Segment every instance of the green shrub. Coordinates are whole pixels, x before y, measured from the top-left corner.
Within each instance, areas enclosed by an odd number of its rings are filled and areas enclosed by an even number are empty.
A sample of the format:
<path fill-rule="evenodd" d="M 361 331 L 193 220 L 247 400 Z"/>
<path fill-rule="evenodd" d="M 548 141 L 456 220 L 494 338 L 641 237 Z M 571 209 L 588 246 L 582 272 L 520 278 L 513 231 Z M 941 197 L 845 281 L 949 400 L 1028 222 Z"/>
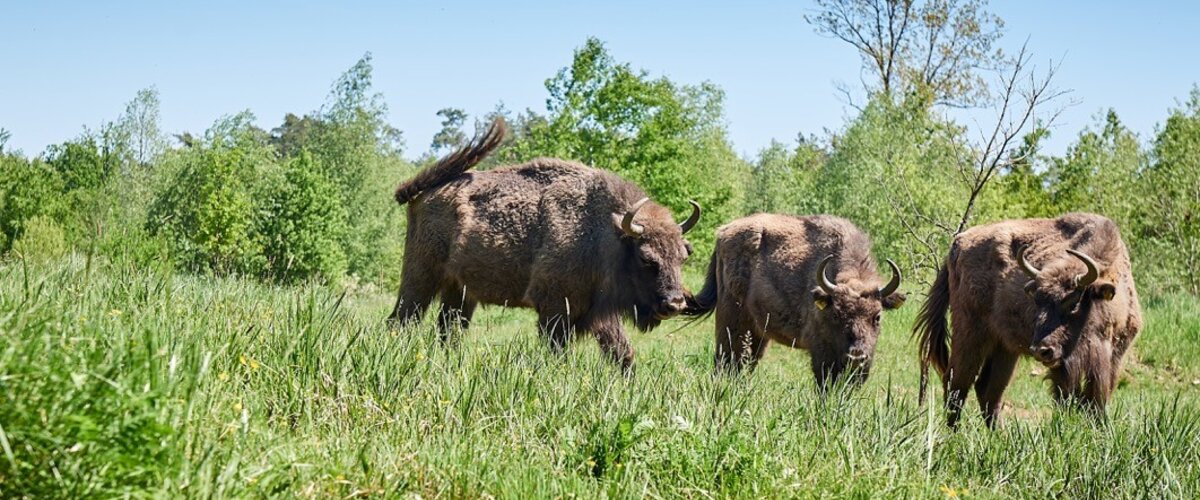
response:
<path fill-rule="evenodd" d="M 12 250 L 26 259 L 42 261 L 50 261 L 61 257 L 69 251 L 63 229 L 51 218 L 44 215 L 38 215 L 25 222 L 23 233 L 13 245 Z"/>
<path fill-rule="evenodd" d="M 22 234 L 27 221 L 38 215 L 54 215 L 62 208 L 59 194 L 62 190 L 62 183 L 53 170 L 40 160 L 27 160 L 16 155 L 4 154 L 0 156 L 0 231 L 5 237 L 0 240 L 5 246 L 0 246 L 0 253 L 7 252 L 10 245 L 16 242 Z"/>
<path fill-rule="evenodd" d="M 205 142 L 176 152 L 181 168 L 151 205 L 146 228 L 152 235 L 162 234 L 171 244 L 173 253 L 180 264 L 192 270 L 211 270 L 221 274 L 237 272 L 256 273 L 264 266 L 259 238 L 255 233 L 259 186 L 271 185 L 273 165 L 271 151 L 265 142 L 265 135 L 251 125 L 253 116 L 245 112 L 219 121 L 206 134 Z"/>
<path fill-rule="evenodd" d="M 345 273 L 347 262 L 339 242 L 345 237 L 347 214 L 336 186 L 323 176 L 310 155 L 305 153 L 285 164 L 282 183 L 271 187 L 260 216 L 258 231 L 263 243 L 263 250 L 269 273 L 277 278 L 289 281 L 314 277 L 337 279 Z"/>

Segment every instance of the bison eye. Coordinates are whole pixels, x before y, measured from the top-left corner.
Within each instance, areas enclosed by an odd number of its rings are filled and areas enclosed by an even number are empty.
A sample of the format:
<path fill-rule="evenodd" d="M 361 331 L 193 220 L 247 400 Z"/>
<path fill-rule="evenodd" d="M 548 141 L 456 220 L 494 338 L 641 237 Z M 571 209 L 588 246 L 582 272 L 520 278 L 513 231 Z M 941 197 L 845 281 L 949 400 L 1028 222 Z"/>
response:
<path fill-rule="evenodd" d="M 657 263 L 643 255 L 638 255 L 638 261 L 641 266 L 646 269 L 653 269 L 657 267 Z"/>
<path fill-rule="evenodd" d="M 881 318 L 882 314 L 880 313 L 875 316 L 873 322 L 876 327 L 878 327 L 879 326 L 881 322 Z"/>

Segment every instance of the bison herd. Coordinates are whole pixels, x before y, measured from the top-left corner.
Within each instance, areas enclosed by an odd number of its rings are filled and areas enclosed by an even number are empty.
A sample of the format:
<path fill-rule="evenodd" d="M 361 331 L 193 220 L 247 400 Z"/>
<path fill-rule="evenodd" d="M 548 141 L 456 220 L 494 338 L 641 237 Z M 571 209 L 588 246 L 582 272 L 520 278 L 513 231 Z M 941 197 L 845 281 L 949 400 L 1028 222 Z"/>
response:
<path fill-rule="evenodd" d="M 864 382 L 871 369 L 883 311 L 903 306 L 900 269 L 889 259 L 887 281 L 878 271 L 868 235 L 847 220 L 829 215 L 802 216 L 755 214 L 719 227 L 703 290 L 694 295 L 685 290 L 680 272 L 693 247 L 683 238 L 701 217 L 698 203 L 682 223 L 638 186 L 614 174 L 569 161 L 545 158 L 484 171 L 469 171 L 502 143 L 507 126 L 496 119 L 486 133 L 399 186 L 395 199 L 409 208 L 400 294 L 388 322 L 399 327 L 419 320 L 436 296 L 439 300 L 438 327 L 445 342 L 467 328 L 479 303 L 535 309 L 541 336 L 552 350 L 560 353 L 575 336 L 591 333 L 605 355 L 631 374 L 635 355 L 622 323 L 627 319 L 644 332 L 677 315 L 697 317 L 715 313 L 715 363 L 718 371 L 753 369 L 771 341 L 809 351 L 817 387 L 822 391 L 841 379 L 854 386 Z M 916 321 L 921 367 L 920 397 L 923 401 L 930 364 L 942 378 L 948 425 L 955 426 L 972 385 L 987 425 L 996 425 L 1004 391 L 1022 354 L 1033 357 L 1047 368 L 1056 401 L 1102 412 L 1117 383 L 1122 358 L 1141 327 L 1140 308 L 1126 249 L 1112 220 L 1093 214 L 1068 214 L 1056 219 L 1013 220 L 975 227 L 956 236 Z"/>

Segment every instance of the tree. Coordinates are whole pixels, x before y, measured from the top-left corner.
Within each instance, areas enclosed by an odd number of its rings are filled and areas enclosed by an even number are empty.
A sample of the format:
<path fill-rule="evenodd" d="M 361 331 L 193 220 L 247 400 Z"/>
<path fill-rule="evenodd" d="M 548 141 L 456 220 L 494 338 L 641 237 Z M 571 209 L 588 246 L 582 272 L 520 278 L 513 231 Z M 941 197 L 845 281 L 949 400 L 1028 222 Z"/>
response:
<path fill-rule="evenodd" d="M 749 177 L 745 195 L 744 213 L 784 213 L 803 214 L 817 212 L 817 204 L 813 197 L 813 190 L 819 173 L 825 166 L 829 154 L 812 141 L 800 135 L 795 148 L 789 150 L 784 144 L 774 141 L 760 152 Z"/>
<path fill-rule="evenodd" d="M 937 104 L 962 106 L 979 104 L 987 98 L 987 85 L 979 73 L 983 70 L 999 67 L 1004 61 L 1003 53 L 993 46 L 1003 33 L 1003 20 L 985 10 L 987 0 L 817 0 L 818 12 L 804 18 L 818 33 L 844 41 L 859 51 L 863 61 L 863 69 L 871 74 L 870 82 L 864 79 L 864 86 L 869 93 L 878 92 L 891 96 L 920 95 Z"/>
<path fill-rule="evenodd" d="M 462 129 L 468 115 L 463 110 L 456 108 L 443 108 L 437 112 L 437 115 L 443 117 L 442 124 L 442 128 L 433 138 L 431 144 L 431 148 L 435 153 L 455 150 L 463 146 L 468 139 Z"/>
<path fill-rule="evenodd" d="M 1136 203 L 1132 194 L 1139 174 L 1144 168 L 1147 159 L 1139 144 L 1138 136 L 1122 124 L 1115 111 L 1110 109 L 1103 117 L 1099 130 L 1085 129 L 1068 149 L 1064 157 L 1052 159 L 1047 172 L 1047 186 L 1050 198 L 1057 212 L 1088 211 L 1105 214 L 1123 225 L 1127 222 Z"/>
<path fill-rule="evenodd" d="M 613 171 L 645 188 L 656 201 L 681 213 L 687 213 L 689 198 L 698 201 L 706 210 L 699 227 L 689 236 L 702 256 L 711 245 L 713 230 L 719 221 L 728 220 L 740 213 L 740 188 L 749 169 L 733 152 L 727 139 L 723 121 L 723 91 L 708 82 L 697 85 L 678 85 L 665 78 L 651 78 L 647 72 L 634 70 L 629 63 L 618 63 L 598 39 L 590 38 L 575 52 L 571 65 L 562 69 L 545 83 L 549 94 L 545 116 L 531 112 L 517 128 L 521 138 L 510 150 L 517 159 L 546 156 L 577 160 L 594 167 Z"/>
<path fill-rule="evenodd" d="M 262 187 L 274 184 L 274 153 L 267 141 L 265 132 L 253 126 L 254 115 L 246 111 L 236 115 L 220 119 L 207 131 L 201 143 L 194 147 L 178 151 L 172 161 L 181 164 L 163 190 L 156 195 L 147 215 L 146 229 L 149 233 L 165 237 L 170 243 L 178 264 L 189 270 L 198 271 L 210 270 L 219 273 L 258 273 L 263 267 L 261 240 L 256 231 L 258 205 L 264 197 Z"/>
<path fill-rule="evenodd" d="M 287 158 L 297 157 L 307 148 L 311 148 L 320 132 L 320 128 L 323 124 L 319 118 L 311 115 L 300 117 L 292 113 L 286 113 L 283 124 L 271 130 L 271 143 L 277 150 L 282 157 Z"/>
<path fill-rule="evenodd" d="M 340 243 L 344 236 L 347 220 L 346 212 L 335 186 L 321 174 L 310 154 L 305 152 L 285 163 L 282 181 L 265 188 L 268 193 L 260 213 L 257 231 L 263 243 L 263 251 L 269 275 L 284 281 L 293 281 L 310 278 L 339 279 L 346 272 L 346 259 Z"/>
<path fill-rule="evenodd" d="M 1153 161 L 1143 176 L 1143 193 L 1137 214 L 1144 240 L 1139 242 L 1144 251 L 1140 256 L 1147 262 L 1157 263 L 1152 269 L 1162 290 L 1184 290 L 1194 295 L 1200 294 L 1200 85 L 1192 89 L 1188 99 L 1179 108 L 1173 109 L 1165 124 L 1155 138 L 1152 151 Z"/>
<path fill-rule="evenodd" d="M 128 103 L 124 113 L 116 125 L 127 139 L 132 161 L 139 165 L 149 165 L 165 151 L 167 146 L 166 139 L 160 128 L 160 102 L 157 89 L 150 87 L 139 91 L 133 100 Z"/>
<path fill-rule="evenodd" d="M 345 210 L 347 230 L 342 233 L 341 244 L 347 257 L 347 269 L 349 273 L 378 282 L 391 279 L 398 275 L 398 257 L 394 255 L 402 246 L 401 218 L 391 195 L 394 184 L 408 166 L 400 160 L 403 145 L 402 134 L 387 122 L 388 109 L 382 95 L 373 91 L 371 55 L 367 53 L 335 81 L 325 105 L 312 116 L 318 121 L 311 141 L 304 149 L 312 154 L 314 163 L 337 190 Z"/>

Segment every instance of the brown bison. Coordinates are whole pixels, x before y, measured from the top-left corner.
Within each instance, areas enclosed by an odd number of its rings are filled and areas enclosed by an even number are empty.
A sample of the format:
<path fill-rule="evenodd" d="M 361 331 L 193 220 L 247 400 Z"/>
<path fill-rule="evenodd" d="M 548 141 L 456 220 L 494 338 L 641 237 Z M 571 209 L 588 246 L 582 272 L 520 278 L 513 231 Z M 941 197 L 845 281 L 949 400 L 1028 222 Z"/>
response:
<path fill-rule="evenodd" d="M 810 351 L 817 386 L 823 390 L 850 368 L 853 383 L 862 383 L 868 375 L 879 333 L 882 310 L 898 308 L 906 298 L 898 290 L 902 276 L 893 261 L 888 261 L 893 276 L 885 286 L 878 275 L 868 236 L 846 219 L 826 215 L 798 216 L 759 214 L 737 220 L 718 229 L 716 246 L 703 290 L 691 300 L 685 314 L 697 316 L 716 311 L 716 368 L 736 371 L 760 361 L 770 341 Z"/>
<path fill-rule="evenodd" d="M 1068 214 L 1058 218 L 1007 221 L 976 227 L 957 235 L 917 320 L 914 332 L 919 338 L 922 371 L 920 397 L 923 401 L 929 363 L 933 365 L 943 380 L 948 425 L 956 426 L 968 392 L 973 384 L 987 426 L 996 426 L 1003 396 L 1020 355 L 1031 355 L 1048 368 L 1056 402 L 1074 402 L 1101 412 L 1117 383 L 1122 358 L 1143 324 L 1127 251 L 1114 222 L 1094 214 Z M 947 330 L 945 315 L 951 309 L 952 332 Z"/>
<path fill-rule="evenodd" d="M 533 308 L 538 312 L 540 332 L 556 352 L 564 348 L 575 332 L 591 331 L 606 355 L 630 370 L 634 353 L 621 323 L 622 316 L 631 318 L 640 330 L 649 330 L 686 307 L 680 268 L 692 249 L 682 236 L 699 221 L 701 207 L 692 201 L 692 215 L 680 225 L 674 222 L 669 210 L 649 200 L 643 189 L 613 174 L 568 161 L 544 158 L 482 172 L 467 171 L 500 145 L 507 128 L 497 119 L 483 136 L 416 175 L 396 190 L 396 201 L 408 205 L 408 223 L 400 292 L 389 322 L 402 326 L 420 318 L 436 294 L 442 302 L 438 321 L 445 340 L 455 328 L 466 329 L 477 303 Z"/>

